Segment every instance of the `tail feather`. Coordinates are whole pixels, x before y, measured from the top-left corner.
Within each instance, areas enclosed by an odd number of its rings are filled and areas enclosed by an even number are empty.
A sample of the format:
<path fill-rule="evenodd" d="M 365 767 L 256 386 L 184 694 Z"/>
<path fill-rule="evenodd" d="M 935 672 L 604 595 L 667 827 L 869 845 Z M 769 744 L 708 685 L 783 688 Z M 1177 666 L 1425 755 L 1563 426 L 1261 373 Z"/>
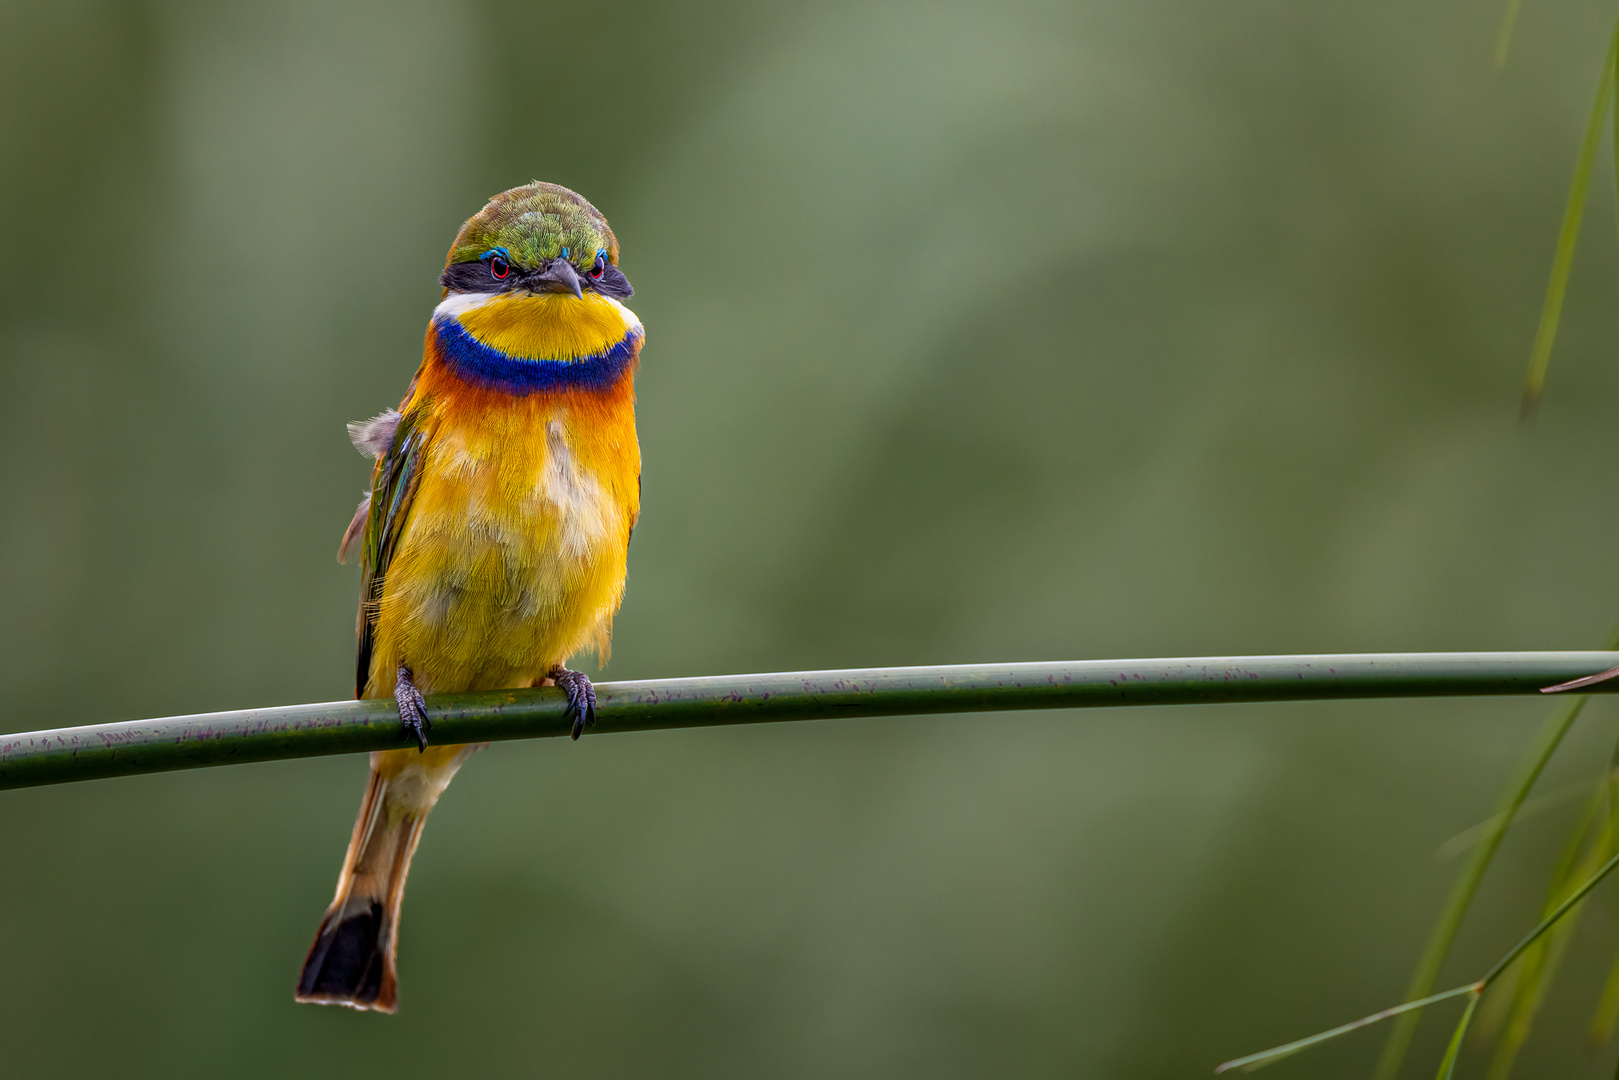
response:
<path fill-rule="evenodd" d="M 334 925 L 332 913 L 323 921 L 300 978 L 297 997 L 299 1001 L 337 1003 L 392 1012 L 396 1002 L 396 976 L 387 950 L 384 908 L 380 902 L 372 901 L 367 910 L 344 917 Z"/>
<path fill-rule="evenodd" d="M 305 961 L 294 1000 L 394 1013 L 397 1001 L 396 946 L 405 880 L 428 813 L 466 756 L 479 746 L 432 747 L 423 755 L 413 750 L 373 753 L 369 784 L 353 831 L 334 899 L 326 912 Z"/>

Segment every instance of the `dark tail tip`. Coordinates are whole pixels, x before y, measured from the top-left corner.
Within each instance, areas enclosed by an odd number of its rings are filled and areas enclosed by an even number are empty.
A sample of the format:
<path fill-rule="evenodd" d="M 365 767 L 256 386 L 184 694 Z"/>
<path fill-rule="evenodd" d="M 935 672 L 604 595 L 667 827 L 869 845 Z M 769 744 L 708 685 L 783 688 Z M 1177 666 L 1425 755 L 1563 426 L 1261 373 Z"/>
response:
<path fill-rule="evenodd" d="M 396 982 L 388 949 L 390 936 L 382 903 L 374 900 L 366 909 L 329 912 L 318 932 L 306 960 L 299 980 L 295 1000 L 302 1002 L 345 1005 L 353 1008 L 395 1012 Z"/>

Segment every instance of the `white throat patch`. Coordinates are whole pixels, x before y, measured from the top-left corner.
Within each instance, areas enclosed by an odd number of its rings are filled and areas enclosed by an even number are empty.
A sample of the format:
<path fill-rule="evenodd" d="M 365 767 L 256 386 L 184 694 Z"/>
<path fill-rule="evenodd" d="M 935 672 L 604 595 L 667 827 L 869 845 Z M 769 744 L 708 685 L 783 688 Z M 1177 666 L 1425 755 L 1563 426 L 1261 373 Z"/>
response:
<path fill-rule="evenodd" d="M 465 293 L 452 291 L 435 307 L 432 320 L 437 321 L 445 317 L 458 317 L 462 314 L 480 307 L 503 294 L 472 292 Z"/>

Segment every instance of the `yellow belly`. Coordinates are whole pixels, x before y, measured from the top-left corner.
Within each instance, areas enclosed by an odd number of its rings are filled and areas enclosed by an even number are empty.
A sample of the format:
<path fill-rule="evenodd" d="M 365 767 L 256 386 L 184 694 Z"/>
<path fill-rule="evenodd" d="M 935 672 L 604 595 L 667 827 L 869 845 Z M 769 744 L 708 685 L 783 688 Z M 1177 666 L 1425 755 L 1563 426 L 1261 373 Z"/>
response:
<path fill-rule="evenodd" d="M 367 696 L 391 696 L 398 666 L 407 664 L 424 694 L 530 686 L 575 653 L 591 647 L 605 661 L 612 618 L 623 593 L 629 533 L 638 512 L 639 458 L 633 427 L 633 403 L 626 389 L 619 402 L 596 396 L 536 395 L 526 398 L 444 393 L 432 398 L 431 427 L 417 490 L 382 590 Z M 417 390 L 434 395 L 430 384 Z"/>

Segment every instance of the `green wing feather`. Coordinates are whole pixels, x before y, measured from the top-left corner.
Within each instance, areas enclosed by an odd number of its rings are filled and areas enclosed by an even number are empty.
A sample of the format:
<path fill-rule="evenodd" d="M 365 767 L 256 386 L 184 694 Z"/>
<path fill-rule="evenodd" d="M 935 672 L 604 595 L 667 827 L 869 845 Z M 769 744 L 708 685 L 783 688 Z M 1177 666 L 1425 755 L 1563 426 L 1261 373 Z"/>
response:
<path fill-rule="evenodd" d="M 386 573 L 400 539 L 420 477 L 420 467 L 426 434 L 420 425 L 427 410 L 419 406 L 408 411 L 399 419 L 390 448 L 379 460 L 375 470 L 364 536 L 360 607 L 357 622 L 356 697 L 363 696 L 369 678 L 375 631 Z"/>

